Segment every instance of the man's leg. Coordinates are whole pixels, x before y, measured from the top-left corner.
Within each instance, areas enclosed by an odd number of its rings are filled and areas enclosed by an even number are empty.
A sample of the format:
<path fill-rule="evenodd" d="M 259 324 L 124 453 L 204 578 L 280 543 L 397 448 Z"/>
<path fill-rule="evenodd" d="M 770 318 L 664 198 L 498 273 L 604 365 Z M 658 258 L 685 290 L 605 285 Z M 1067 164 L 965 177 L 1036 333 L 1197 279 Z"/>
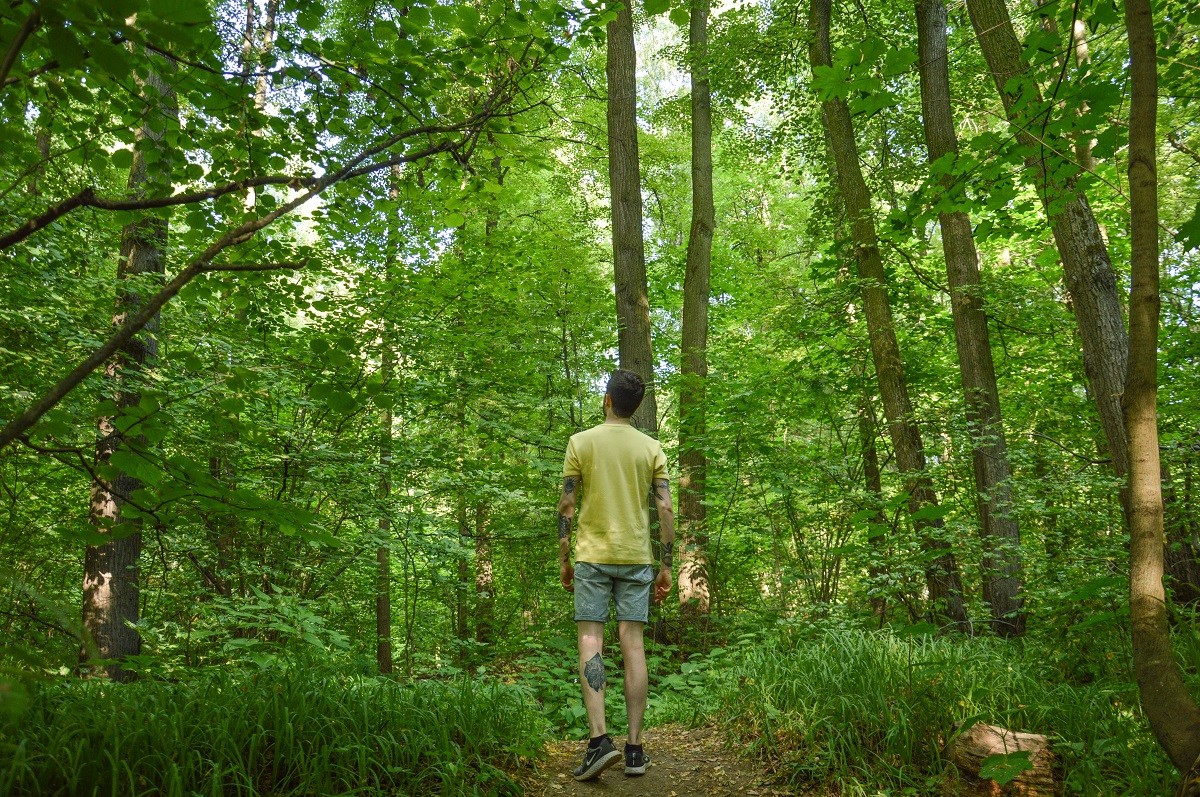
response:
<path fill-rule="evenodd" d="M 606 734 L 606 725 L 604 699 L 605 671 L 602 656 L 604 622 L 577 621 L 579 660 L 579 673 L 582 687 L 583 701 L 587 714 L 591 738 L 595 738 Z"/>
<path fill-rule="evenodd" d="M 619 621 L 619 635 L 624 664 L 624 688 L 628 718 L 628 744 L 639 745 L 644 715 L 647 706 L 648 676 L 643 635 L 644 623 L 632 621 Z"/>

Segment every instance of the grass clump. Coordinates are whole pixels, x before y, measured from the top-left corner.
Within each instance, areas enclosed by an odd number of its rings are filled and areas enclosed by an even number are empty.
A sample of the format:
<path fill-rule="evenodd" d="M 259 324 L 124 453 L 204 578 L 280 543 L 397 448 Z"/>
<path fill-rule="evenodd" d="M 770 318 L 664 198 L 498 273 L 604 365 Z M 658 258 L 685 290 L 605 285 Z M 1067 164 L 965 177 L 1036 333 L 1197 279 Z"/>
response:
<path fill-rule="evenodd" d="M 843 628 L 819 632 L 791 630 L 741 647 L 713 679 L 726 724 L 771 760 L 792 784 L 837 782 L 842 794 L 937 794 L 948 776 L 942 751 L 958 727 L 979 721 L 1021 731 L 1046 734 L 1062 763 L 1065 792 L 1075 794 L 1159 795 L 1170 791 L 1175 772 L 1154 741 L 1138 708 L 1136 685 L 1114 678 L 1077 686 L 1060 682 L 1037 648 L 1013 641 L 915 636 Z"/>
<path fill-rule="evenodd" d="M 522 689 L 472 680 L 406 683 L 323 670 L 293 667 L 262 670 L 190 673 L 185 682 L 142 681 L 125 685 L 94 681 L 46 683 L 39 688 L 23 713 L 0 728 L 0 793 L 32 795 L 290 795 L 385 794 L 514 795 L 521 790 L 505 772 L 536 753 L 545 737 L 545 724 Z"/>

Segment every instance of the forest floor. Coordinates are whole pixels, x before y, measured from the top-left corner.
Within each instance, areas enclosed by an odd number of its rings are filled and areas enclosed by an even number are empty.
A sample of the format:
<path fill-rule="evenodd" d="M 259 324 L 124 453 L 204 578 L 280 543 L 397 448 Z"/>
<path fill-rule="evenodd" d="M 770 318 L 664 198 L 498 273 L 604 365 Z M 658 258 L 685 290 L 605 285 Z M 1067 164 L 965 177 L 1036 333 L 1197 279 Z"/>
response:
<path fill-rule="evenodd" d="M 652 763 L 646 774 L 639 777 L 625 777 L 621 760 L 596 780 L 577 783 L 569 773 L 580 763 L 585 743 L 578 741 L 558 741 L 547 744 L 543 759 L 533 770 L 518 776 L 528 797 L 664 797 L 782 797 L 796 792 L 772 784 L 772 777 L 756 763 L 742 755 L 714 727 L 691 729 L 676 724 L 648 729 L 643 733 L 643 743 Z M 625 739 L 613 736 L 617 749 L 622 750 Z"/>

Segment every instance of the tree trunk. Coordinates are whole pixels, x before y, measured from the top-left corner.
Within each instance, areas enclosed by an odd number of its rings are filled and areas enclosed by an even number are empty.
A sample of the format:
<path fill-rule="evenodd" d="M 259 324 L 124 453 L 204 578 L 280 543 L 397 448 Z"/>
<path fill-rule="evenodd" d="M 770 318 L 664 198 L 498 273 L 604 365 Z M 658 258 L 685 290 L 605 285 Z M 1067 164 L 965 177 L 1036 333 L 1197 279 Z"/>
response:
<path fill-rule="evenodd" d="M 490 522 L 487 504 L 481 501 L 475 506 L 475 638 L 477 643 L 488 644 L 494 642 L 495 636 L 494 603 L 494 567 L 491 551 Z"/>
<path fill-rule="evenodd" d="M 1129 443 L 1130 460 L 1128 510 L 1131 576 L 1130 615 L 1135 671 L 1143 707 L 1154 735 L 1177 768 L 1186 774 L 1184 790 L 1197 774 L 1193 768 L 1200 758 L 1200 710 L 1182 679 L 1171 648 L 1163 580 L 1163 509 L 1156 414 L 1158 325 L 1160 307 L 1156 152 L 1157 81 L 1155 36 L 1150 0 L 1127 0 L 1125 11 L 1130 48 L 1131 98 L 1128 169 L 1131 212 L 1131 256 L 1130 337 L 1128 375 L 1123 400 Z"/>
<path fill-rule="evenodd" d="M 487 503 L 480 499 L 475 506 L 474 539 L 474 556 L 475 640 L 481 644 L 489 644 L 495 641 L 495 622 L 494 617 L 495 595 L 494 563 L 492 554 L 490 517 Z M 498 204 L 494 201 L 489 204 L 485 219 L 484 250 L 490 250 L 500 217 Z M 498 155 L 493 158 L 491 165 L 494 171 L 497 184 L 503 186 L 506 170 Z M 494 147 L 495 139 L 490 131 L 487 139 Z"/>
<path fill-rule="evenodd" d="M 627 2 L 621 6 L 616 19 L 608 24 L 606 73 L 608 90 L 607 117 L 615 286 L 620 368 L 639 374 L 646 383 L 645 398 L 632 420 L 637 427 L 651 434 L 657 433 L 657 410 L 654 386 L 654 370 L 642 224 L 642 208 L 636 116 L 636 61 L 631 4 Z"/>
<path fill-rule="evenodd" d="M 977 509 L 984 548 L 983 595 L 991 610 L 993 631 L 1002 636 L 1016 636 L 1024 633 L 1025 617 L 1022 611 L 1020 539 L 1018 522 L 1012 513 L 1011 478 L 986 315 L 983 306 L 978 261 L 970 220 L 965 212 L 944 212 L 939 215 L 959 363 L 972 447 Z M 947 13 L 943 0 L 918 0 L 916 5 L 922 106 L 926 142 L 931 165 L 948 155 L 957 156 L 958 148 L 951 109 L 947 46 Z M 955 178 L 947 173 L 938 180 L 944 192 L 955 191 Z"/>
<path fill-rule="evenodd" d="M 391 596 L 390 588 L 391 542 L 390 496 L 391 492 L 390 470 L 393 456 L 393 414 L 391 402 L 395 367 L 395 355 L 392 345 L 390 324 L 386 318 L 382 321 L 381 344 L 381 371 L 382 389 L 380 393 L 383 403 L 380 415 L 379 461 L 380 465 L 379 496 L 382 507 L 378 521 L 379 543 L 376 552 L 376 587 L 375 606 L 377 647 L 376 654 L 380 674 L 390 674 L 393 670 Z M 387 262 L 384 267 L 389 270 L 395 263 Z"/>
<path fill-rule="evenodd" d="M 710 610 L 710 582 L 707 564 L 707 542 L 705 492 L 707 461 L 705 449 L 708 310 L 710 290 L 711 252 L 715 220 L 711 142 L 711 102 L 707 62 L 707 26 L 710 0 L 692 0 L 689 36 L 691 78 L 692 218 L 687 251 L 682 314 L 682 325 L 679 447 L 680 452 L 679 526 L 682 539 L 678 587 L 681 609 L 685 615 L 707 615 Z"/>
<path fill-rule="evenodd" d="M 883 513 L 882 482 L 876 442 L 877 426 L 866 379 L 862 379 L 862 390 L 860 396 L 857 422 L 863 469 L 863 478 L 868 500 L 872 502 L 875 510 L 868 522 L 868 538 L 872 552 L 877 558 L 868 565 L 869 582 L 871 589 L 869 600 L 872 612 L 883 623 L 887 610 L 887 595 L 876 590 L 884 582 L 887 571 L 883 564 L 887 548 L 887 535 L 882 531 L 888 524 Z"/>
<path fill-rule="evenodd" d="M 82 598 L 82 614 L 85 642 L 80 651 L 80 661 L 85 670 L 93 659 L 107 660 L 102 673 L 116 681 L 130 680 L 134 675 L 121 665 L 126 658 L 140 653 L 140 637 L 135 627 L 139 617 L 139 562 L 141 547 L 141 517 L 129 517 L 125 507 L 141 482 L 121 470 L 110 480 L 94 479 L 90 488 L 89 521 L 104 543 L 86 546 Z M 144 328 L 109 361 L 105 370 L 107 394 L 118 408 L 118 415 L 100 418 L 95 458 L 96 471 L 106 469 L 117 450 L 145 444 L 144 438 L 127 438 L 121 427 L 121 412 L 142 402 L 141 386 L 147 373 L 156 366 L 158 350 L 157 334 L 159 319 L 157 312 Z M 162 276 L 168 228 L 166 217 L 148 213 L 123 228 L 114 323 L 119 328 L 128 316 L 137 312 L 144 302 L 144 275 Z M 170 152 L 162 152 L 165 128 L 178 118 L 173 89 L 157 72 L 150 72 L 139 84 L 148 105 L 144 120 L 135 137 L 138 142 L 146 141 L 161 154 L 152 174 L 143 149 L 136 147 L 128 184 L 130 196 L 145 197 L 152 189 L 160 193 L 169 186 Z"/>
<path fill-rule="evenodd" d="M 455 588 L 454 616 L 455 624 L 455 636 L 461 642 L 466 642 L 471 639 L 469 616 L 470 607 L 468 597 L 468 591 L 470 587 L 470 564 L 467 553 L 473 547 L 471 526 L 468 521 L 465 491 L 465 485 L 459 488 L 458 506 L 456 512 L 460 544 L 460 549 L 457 555 L 457 578 Z M 465 654 L 465 648 L 461 651 Z"/>
<path fill-rule="evenodd" d="M 1162 470 L 1164 513 L 1164 530 L 1166 542 L 1165 566 L 1171 593 L 1171 599 L 1174 604 L 1195 607 L 1200 601 L 1200 544 L 1198 544 L 1195 513 L 1190 511 L 1190 463 L 1185 465 L 1184 495 L 1179 497 L 1165 463 Z"/>
<path fill-rule="evenodd" d="M 261 42 L 259 48 L 260 55 L 265 56 L 270 52 L 274 44 L 276 17 L 278 12 L 279 0 L 267 0 Z M 261 69 L 255 85 L 255 100 L 254 107 L 260 111 L 265 108 L 269 83 L 269 76 L 266 69 Z"/>
<path fill-rule="evenodd" d="M 942 520 L 929 518 L 928 508 L 937 508 L 936 494 L 925 468 L 923 444 L 908 395 L 906 379 L 893 324 L 882 261 L 872 214 L 870 194 L 863 178 L 847 102 L 837 97 L 822 101 L 822 111 L 836 165 L 838 185 L 849 218 L 858 278 L 878 382 L 898 467 L 904 475 L 909 509 L 926 558 L 926 582 L 934 612 L 947 618 L 964 630 L 969 625 L 956 561 L 948 543 L 940 536 Z M 831 0 L 811 0 L 810 24 L 814 37 L 809 49 L 812 68 L 831 66 L 829 39 Z"/>
<path fill-rule="evenodd" d="M 1097 407 L 1115 474 L 1122 478 L 1129 468 L 1121 396 L 1124 387 L 1128 346 L 1112 263 L 1098 225 L 1083 193 L 1075 189 L 1073 180 L 1058 182 L 1048 160 L 1052 151 L 1068 151 L 1067 142 L 1039 142 L 1030 129 L 1040 129 L 1041 94 L 1021 57 L 1021 51 L 1004 0 L 968 0 L 967 7 L 977 36 L 1018 141 L 1030 151 L 1025 163 L 1034 168 L 1038 193 L 1049 220 L 1064 269 L 1066 286 L 1071 298 L 1082 345 L 1085 371 Z"/>

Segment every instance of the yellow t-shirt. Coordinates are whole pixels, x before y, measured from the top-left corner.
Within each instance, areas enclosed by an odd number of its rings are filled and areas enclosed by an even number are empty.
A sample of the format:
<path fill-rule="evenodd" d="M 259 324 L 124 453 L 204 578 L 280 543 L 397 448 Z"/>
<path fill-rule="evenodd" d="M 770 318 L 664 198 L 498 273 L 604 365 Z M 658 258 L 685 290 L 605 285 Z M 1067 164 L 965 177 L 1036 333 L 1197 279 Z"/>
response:
<path fill-rule="evenodd" d="M 660 442 L 629 425 L 605 423 L 573 435 L 568 443 L 562 475 L 579 477 L 582 483 L 575 550 L 576 561 L 604 564 L 652 564 L 649 524 L 649 499 L 654 480 L 667 479 L 666 460 Z"/>

